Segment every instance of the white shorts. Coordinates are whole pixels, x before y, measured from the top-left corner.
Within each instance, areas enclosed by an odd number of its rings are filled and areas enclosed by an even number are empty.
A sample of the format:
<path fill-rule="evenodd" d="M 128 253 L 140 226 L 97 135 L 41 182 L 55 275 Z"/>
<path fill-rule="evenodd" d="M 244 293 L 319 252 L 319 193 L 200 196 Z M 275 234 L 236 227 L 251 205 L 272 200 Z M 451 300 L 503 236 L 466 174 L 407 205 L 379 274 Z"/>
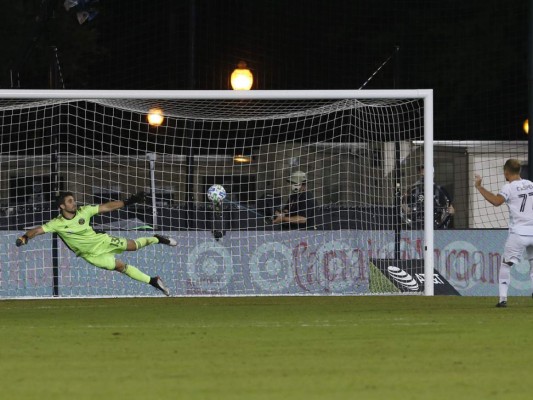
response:
<path fill-rule="evenodd" d="M 522 259 L 523 254 L 525 249 L 527 256 L 527 260 L 533 260 L 533 236 L 524 236 L 512 233 L 509 235 L 505 244 L 503 259 L 504 262 L 511 262 L 515 264 L 519 263 Z"/>

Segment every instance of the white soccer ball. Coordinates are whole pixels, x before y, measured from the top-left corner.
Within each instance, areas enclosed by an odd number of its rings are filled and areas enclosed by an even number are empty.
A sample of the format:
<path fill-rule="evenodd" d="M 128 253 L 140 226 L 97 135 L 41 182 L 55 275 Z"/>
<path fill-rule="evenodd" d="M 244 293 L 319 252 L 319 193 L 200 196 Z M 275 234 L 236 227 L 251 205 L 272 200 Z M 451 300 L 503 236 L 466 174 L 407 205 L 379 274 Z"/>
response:
<path fill-rule="evenodd" d="M 210 187 L 207 192 L 207 196 L 209 200 L 215 203 L 216 203 L 220 202 L 224 200 L 226 196 L 226 191 L 222 185 L 216 184 Z"/>

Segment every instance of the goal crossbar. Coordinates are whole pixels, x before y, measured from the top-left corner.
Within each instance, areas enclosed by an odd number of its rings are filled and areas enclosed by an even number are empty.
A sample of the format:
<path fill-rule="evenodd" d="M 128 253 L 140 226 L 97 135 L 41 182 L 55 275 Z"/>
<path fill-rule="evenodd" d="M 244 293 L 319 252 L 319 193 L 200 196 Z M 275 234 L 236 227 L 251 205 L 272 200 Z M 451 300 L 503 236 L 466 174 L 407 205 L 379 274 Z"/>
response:
<path fill-rule="evenodd" d="M 73 90 L 19 89 L 0 89 L 0 98 L 23 99 L 102 99 L 106 98 L 123 99 L 148 99 L 195 100 L 222 99 L 226 100 L 237 99 L 285 100 L 298 99 L 380 99 L 387 98 L 404 99 L 413 98 L 427 99 L 433 97 L 433 90 L 429 89 L 405 90 L 265 90 L 241 91 L 191 90 L 170 90 L 166 91 L 152 90 Z"/>

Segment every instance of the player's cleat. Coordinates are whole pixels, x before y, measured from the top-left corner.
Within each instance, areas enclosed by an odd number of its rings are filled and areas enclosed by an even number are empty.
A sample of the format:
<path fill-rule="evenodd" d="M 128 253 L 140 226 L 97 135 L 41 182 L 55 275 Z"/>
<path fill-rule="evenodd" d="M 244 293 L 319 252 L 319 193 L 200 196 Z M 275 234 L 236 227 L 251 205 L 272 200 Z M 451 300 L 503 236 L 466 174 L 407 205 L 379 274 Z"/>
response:
<path fill-rule="evenodd" d="M 160 244 L 163 244 L 171 246 L 177 246 L 177 242 L 175 239 L 160 235 L 157 235 L 157 234 L 153 236 L 156 237 L 159 241 Z"/>
<path fill-rule="evenodd" d="M 500 308 L 506 308 L 507 306 L 507 301 L 501 301 L 495 305 L 497 306 L 495 307 Z"/>
<path fill-rule="evenodd" d="M 149 283 L 154 287 L 159 290 L 163 292 L 166 296 L 169 296 L 170 294 L 169 290 L 163 283 L 163 282 L 159 276 L 156 276 L 151 278 Z"/>

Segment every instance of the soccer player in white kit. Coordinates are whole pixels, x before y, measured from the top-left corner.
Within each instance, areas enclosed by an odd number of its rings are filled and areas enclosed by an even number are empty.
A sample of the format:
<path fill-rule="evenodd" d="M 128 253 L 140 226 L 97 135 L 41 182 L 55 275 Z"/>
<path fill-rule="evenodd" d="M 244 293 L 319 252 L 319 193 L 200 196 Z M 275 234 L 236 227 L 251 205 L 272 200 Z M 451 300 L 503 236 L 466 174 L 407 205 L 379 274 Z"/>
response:
<path fill-rule="evenodd" d="M 507 295 L 510 282 L 510 271 L 512 266 L 520 262 L 525 249 L 530 267 L 530 276 L 533 282 L 533 182 L 520 177 L 521 162 L 511 158 L 504 163 L 504 176 L 507 182 L 496 196 L 481 185 L 482 178 L 475 174 L 475 187 L 487 201 L 497 207 L 505 203 L 509 206 L 509 233 L 505 245 L 503 257 L 499 272 L 499 301 L 495 307 L 507 307 Z"/>

